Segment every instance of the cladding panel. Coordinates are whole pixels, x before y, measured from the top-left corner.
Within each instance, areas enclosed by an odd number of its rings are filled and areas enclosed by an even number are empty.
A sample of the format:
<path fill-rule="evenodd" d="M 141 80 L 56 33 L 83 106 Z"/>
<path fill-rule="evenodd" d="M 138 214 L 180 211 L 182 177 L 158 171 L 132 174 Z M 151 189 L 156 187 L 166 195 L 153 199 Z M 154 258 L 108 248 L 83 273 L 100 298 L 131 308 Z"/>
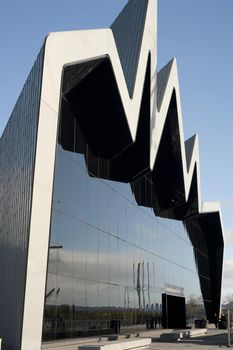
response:
<path fill-rule="evenodd" d="M 1 138 L 0 143 L 0 259 L 1 263 L 0 276 L 1 281 L 0 296 L 0 307 L 2 316 L 0 319 L 0 334 L 3 339 L 5 345 L 10 347 L 16 350 L 20 349 L 22 326 L 22 322 L 24 303 L 25 283 L 27 264 L 27 252 L 29 236 L 31 203 L 33 183 L 36 140 L 39 110 L 42 70 L 43 66 L 44 48 L 42 48 L 24 86 Z"/>
<path fill-rule="evenodd" d="M 148 4 L 148 0 L 135 0 L 129 2 L 111 26 L 114 37 L 120 58 L 128 89 L 131 98 L 133 94 L 135 80 L 139 57 L 141 47 L 141 43 L 143 34 L 146 15 L 147 8 Z"/>

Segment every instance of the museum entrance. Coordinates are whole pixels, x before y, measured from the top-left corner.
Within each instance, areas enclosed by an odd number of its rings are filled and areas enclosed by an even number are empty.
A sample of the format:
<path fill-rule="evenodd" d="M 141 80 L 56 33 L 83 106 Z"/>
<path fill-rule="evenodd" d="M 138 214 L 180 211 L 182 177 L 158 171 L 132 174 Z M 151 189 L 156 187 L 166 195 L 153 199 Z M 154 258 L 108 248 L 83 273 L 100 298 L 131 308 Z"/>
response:
<path fill-rule="evenodd" d="M 163 328 L 175 328 L 173 329 L 181 328 L 185 328 L 186 326 L 186 319 L 185 302 L 185 298 L 183 297 L 166 294 L 162 294 L 162 322 Z"/>

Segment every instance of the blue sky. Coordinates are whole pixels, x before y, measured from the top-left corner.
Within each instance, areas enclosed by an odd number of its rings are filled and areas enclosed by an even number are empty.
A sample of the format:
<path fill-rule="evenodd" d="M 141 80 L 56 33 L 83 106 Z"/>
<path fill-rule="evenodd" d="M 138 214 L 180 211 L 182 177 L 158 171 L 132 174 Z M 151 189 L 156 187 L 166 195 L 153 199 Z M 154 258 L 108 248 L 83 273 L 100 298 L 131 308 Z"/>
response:
<path fill-rule="evenodd" d="M 226 232 L 226 257 L 224 287 L 224 293 L 233 293 L 233 250 L 233 163 L 232 159 L 233 145 L 233 126 L 232 109 L 233 91 L 232 87 L 233 77 L 233 47 L 232 43 L 233 33 L 233 0 L 158 0 L 158 69 L 166 64 L 173 56 L 177 57 L 185 135 L 187 139 L 195 133 L 199 133 L 200 147 L 202 199 L 208 201 L 221 201 L 223 221 Z M 32 65 L 42 45 L 46 32 L 57 31 L 108 27 L 127 1 L 123 0 L 51 0 L 47 1 L 23 0 L 9 0 L 1 2 L 0 7 L 0 78 L 0 135 L 3 130 Z"/>

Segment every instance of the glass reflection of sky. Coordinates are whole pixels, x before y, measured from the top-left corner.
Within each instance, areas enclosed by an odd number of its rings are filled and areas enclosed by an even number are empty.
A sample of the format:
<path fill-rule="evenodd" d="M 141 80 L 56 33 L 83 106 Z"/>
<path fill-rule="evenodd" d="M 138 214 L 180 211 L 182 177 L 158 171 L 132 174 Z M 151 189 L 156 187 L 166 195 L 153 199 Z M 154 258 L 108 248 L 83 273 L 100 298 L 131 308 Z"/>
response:
<path fill-rule="evenodd" d="M 129 184 L 114 182 L 89 176 L 83 155 L 65 151 L 58 145 L 57 151 L 51 229 L 50 245 L 59 245 L 64 248 L 50 251 L 47 284 L 47 295 L 54 290 L 46 300 L 45 324 L 49 324 L 48 318 L 59 317 L 49 314 L 51 304 L 57 307 L 56 316 L 62 305 L 70 305 L 73 309 L 71 319 L 77 318 L 77 312 L 83 315 L 85 309 L 85 319 L 95 316 L 89 314 L 91 309 L 109 309 L 113 313 L 124 308 L 124 317 L 129 324 L 136 322 L 129 310 L 139 309 L 145 311 L 153 305 L 161 305 L 161 295 L 164 291 L 164 285 L 169 284 L 183 288 L 186 298 L 192 295 L 199 300 L 201 295 L 192 246 L 182 222 L 156 217 L 152 209 L 138 206 Z M 99 310 L 99 319 L 104 317 Z"/>

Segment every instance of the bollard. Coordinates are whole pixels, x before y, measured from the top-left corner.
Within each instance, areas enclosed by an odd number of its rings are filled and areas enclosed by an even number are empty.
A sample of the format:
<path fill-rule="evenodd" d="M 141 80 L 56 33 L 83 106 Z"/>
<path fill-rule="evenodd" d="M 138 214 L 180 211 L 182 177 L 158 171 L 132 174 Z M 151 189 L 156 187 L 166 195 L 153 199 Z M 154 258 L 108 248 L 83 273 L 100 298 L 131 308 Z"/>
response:
<path fill-rule="evenodd" d="M 231 326 L 230 317 L 230 311 L 229 307 L 227 311 L 228 313 L 227 323 L 228 335 L 228 343 L 227 347 L 230 347 L 231 345 L 231 335 L 230 330 Z"/>
<path fill-rule="evenodd" d="M 2 338 L 0 338 L 0 350 L 1 350 Z"/>

